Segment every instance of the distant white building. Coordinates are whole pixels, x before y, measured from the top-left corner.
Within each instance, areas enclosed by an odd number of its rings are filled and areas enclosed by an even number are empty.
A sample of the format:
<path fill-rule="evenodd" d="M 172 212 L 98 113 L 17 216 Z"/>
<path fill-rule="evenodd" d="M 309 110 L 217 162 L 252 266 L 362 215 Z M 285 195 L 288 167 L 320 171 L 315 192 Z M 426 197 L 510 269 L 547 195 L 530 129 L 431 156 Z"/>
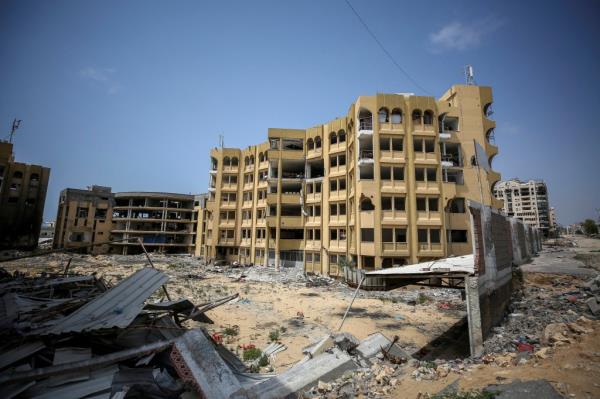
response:
<path fill-rule="evenodd" d="M 517 179 L 512 179 L 505 181 L 501 181 L 496 184 L 494 188 L 494 193 L 495 197 L 503 202 L 503 209 L 506 214 L 520 219 L 527 224 L 539 228 L 546 237 L 551 227 L 547 185 L 541 180 L 531 180 L 524 182 Z"/>

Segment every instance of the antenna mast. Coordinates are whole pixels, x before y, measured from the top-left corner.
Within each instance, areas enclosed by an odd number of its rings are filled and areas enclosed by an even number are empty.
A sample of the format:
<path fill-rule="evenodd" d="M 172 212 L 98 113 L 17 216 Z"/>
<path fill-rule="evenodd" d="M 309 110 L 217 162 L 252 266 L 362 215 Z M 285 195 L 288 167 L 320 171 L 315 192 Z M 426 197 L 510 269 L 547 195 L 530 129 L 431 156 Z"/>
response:
<path fill-rule="evenodd" d="M 474 73 L 473 68 L 471 65 L 466 65 L 464 69 L 465 75 L 466 85 L 475 85 L 474 77 Z"/>
<path fill-rule="evenodd" d="M 223 134 L 219 134 L 219 144 L 220 148 L 223 148 L 224 146 L 224 136 Z"/>
<path fill-rule="evenodd" d="M 13 121 L 10 134 L 9 137 L 9 143 L 12 143 L 13 137 L 16 131 L 19 127 L 22 120 L 17 120 L 16 117 Z"/>

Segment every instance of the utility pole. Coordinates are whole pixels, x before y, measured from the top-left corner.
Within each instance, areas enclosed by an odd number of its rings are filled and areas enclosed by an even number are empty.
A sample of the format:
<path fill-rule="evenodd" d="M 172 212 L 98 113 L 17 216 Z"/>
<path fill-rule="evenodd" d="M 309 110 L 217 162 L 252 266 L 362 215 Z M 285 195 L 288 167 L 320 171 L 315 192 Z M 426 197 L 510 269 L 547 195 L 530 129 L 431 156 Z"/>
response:
<path fill-rule="evenodd" d="M 12 143 L 12 140 L 14 135 L 16 131 L 19 127 L 22 120 L 17 120 L 16 117 L 13 121 L 11 131 L 9 137 L 9 143 Z"/>

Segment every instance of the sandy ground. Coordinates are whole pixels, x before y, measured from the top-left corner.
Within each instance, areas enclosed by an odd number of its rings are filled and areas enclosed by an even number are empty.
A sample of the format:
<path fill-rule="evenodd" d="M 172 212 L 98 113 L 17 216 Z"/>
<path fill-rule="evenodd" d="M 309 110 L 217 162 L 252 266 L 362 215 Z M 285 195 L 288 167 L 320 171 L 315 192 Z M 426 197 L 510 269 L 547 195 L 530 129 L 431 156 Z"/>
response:
<path fill-rule="evenodd" d="M 303 358 L 302 348 L 318 340 L 330 331 L 337 331 L 347 307 L 355 290 L 336 282 L 331 285 L 307 288 L 304 281 L 285 283 L 277 282 L 237 281 L 223 273 L 206 272 L 203 279 L 188 278 L 188 273 L 196 275 L 203 270 L 197 266 L 183 266 L 185 271 L 180 270 L 181 259 L 161 256 L 151 256 L 156 266 L 171 276 L 167 286 L 171 299 L 186 298 L 196 304 L 204 303 L 236 293 L 240 295 L 239 299 L 211 310 L 205 314 L 215 322 L 209 325 L 191 321 L 185 326 L 191 328 L 202 324 L 209 332 L 224 335 L 224 344 L 241 356 L 240 346 L 252 344 L 259 348 L 265 348 L 270 342 L 269 335 L 273 330 L 279 333 L 279 341 L 287 346 L 287 350 L 278 354 L 272 365 L 275 371 L 280 371 Z M 450 296 L 434 297 L 438 291 L 414 286 L 399 289 L 382 297 L 362 291 L 355 301 L 342 329 L 362 339 L 375 332 L 380 332 L 391 338 L 397 334 L 400 338 L 400 344 L 411 353 L 418 350 L 433 339 L 441 335 L 466 315 L 459 293 L 456 289 Z M 110 282 L 116 283 L 147 263 L 140 257 L 133 258 L 77 255 L 73 258 L 70 268 L 71 272 L 88 274 L 96 272 Z M 65 254 L 45 257 L 25 259 L 3 263 L 0 266 L 10 271 L 55 272 L 62 270 L 68 258 Z M 423 304 L 409 305 L 401 295 L 412 290 L 422 293 L 432 300 Z M 439 309 L 436 304 L 440 301 L 453 303 L 452 309 Z M 223 334 L 229 326 L 238 329 L 238 335 L 228 336 Z M 153 299 L 158 299 L 161 294 L 159 290 Z"/>

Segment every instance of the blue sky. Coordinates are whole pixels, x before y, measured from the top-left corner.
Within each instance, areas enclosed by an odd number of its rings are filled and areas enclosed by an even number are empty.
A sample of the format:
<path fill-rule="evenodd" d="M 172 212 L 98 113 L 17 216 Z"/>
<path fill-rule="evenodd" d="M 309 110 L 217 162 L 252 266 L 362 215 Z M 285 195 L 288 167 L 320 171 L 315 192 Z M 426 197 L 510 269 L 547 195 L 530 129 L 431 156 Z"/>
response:
<path fill-rule="evenodd" d="M 399 72 L 373 41 L 343 0 L 319 1 L 218 2 L 182 1 L 4 1 L 0 2 L 0 129 L 7 133 L 14 117 L 24 120 L 15 139 L 17 160 L 52 167 L 44 220 L 54 220 L 59 190 L 96 184 L 112 186 L 114 191 L 144 190 L 195 193 L 207 190 L 208 153 L 223 132 L 226 146 L 246 146 L 264 140 L 269 127 L 306 128 L 343 115 L 357 96 L 386 92 L 414 92 L 427 95 Z M 594 1 L 412 2 L 350 0 L 352 4 L 399 63 L 428 93 L 439 96 L 454 83 L 463 83 L 463 65 L 473 64 L 477 83 L 493 86 L 495 99 L 496 139 L 501 151 L 492 165 L 505 177 L 542 178 L 548 181 L 551 205 L 557 207 L 559 222 L 570 223 L 597 215 L 594 208 L 600 208 L 600 124 L 595 117 L 600 107 L 600 26 L 600 3 Z"/>

